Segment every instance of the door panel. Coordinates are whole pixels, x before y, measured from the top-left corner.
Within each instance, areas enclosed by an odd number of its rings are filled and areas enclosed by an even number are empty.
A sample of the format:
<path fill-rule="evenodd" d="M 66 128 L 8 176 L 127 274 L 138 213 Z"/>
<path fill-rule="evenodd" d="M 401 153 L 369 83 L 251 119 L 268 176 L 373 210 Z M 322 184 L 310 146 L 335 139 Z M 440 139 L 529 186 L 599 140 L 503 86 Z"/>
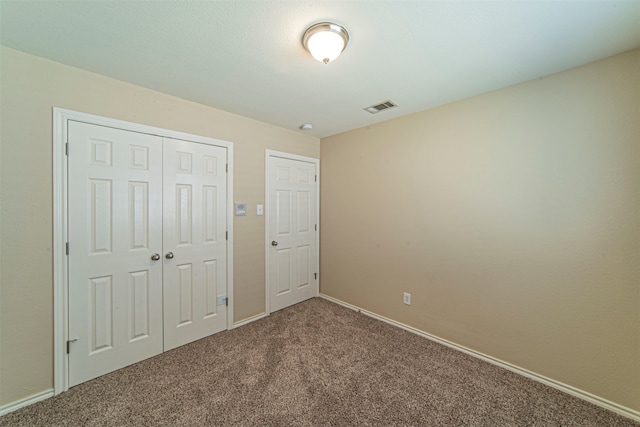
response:
<path fill-rule="evenodd" d="M 311 251 L 309 245 L 304 245 L 297 248 L 297 264 L 298 275 L 297 286 L 299 289 L 310 285 L 309 280 L 312 274 L 309 267 L 311 262 L 310 255 Z"/>
<path fill-rule="evenodd" d="M 154 252 L 161 251 L 162 217 L 156 213 L 162 210 L 162 141 L 159 137 L 69 121 L 69 254 L 69 338 L 78 340 L 69 348 L 69 385 L 72 386 L 160 353 L 163 345 L 162 314 L 162 262 L 149 259 Z"/>
<path fill-rule="evenodd" d="M 165 351 L 226 329 L 226 305 L 217 303 L 226 296 L 226 236 L 226 148 L 172 139 L 164 139 L 164 228 L 163 246 L 165 255 L 172 252 L 173 258 L 164 258 L 164 309 Z"/>
<path fill-rule="evenodd" d="M 278 243 L 268 245 L 269 284 L 269 305 L 272 312 L 302 301 L 317 295 L 318 290 L 317 271 L 317 186 L 315 181 L 316 167 L 314 163 L 273 156 L 269 158 L 268 172 L 269 186 L 269 240 Z"/>
<path fill-rule="evenodd" d="M 288 247 L 275 251 L 276 262 L 277 264 L 276 275 L 276 296 L 280 296 L 287 293 L 291 292 L 291 272 L 292 268 L 291 257 L 291 251 Z"/>
<path fill-rule="evenodd" d="M 218 261 L 214 259 L 215 260 L 210 260 L 204 261 L 204 273 L 205 278 L 204 282 L 205 290 L 205 297 L 206 305 L 205 318 L 217 315 L 218 278 Z"/>
<path fill-rule="evenodd" d="M 130 290 L 132 303 L 130 330 L 130 340 L 132 341 L 148 337 L 149 333 L 149 293 L 150 289 L 149 284 L 149 276 L 148 271 L 130 272 Z"/>

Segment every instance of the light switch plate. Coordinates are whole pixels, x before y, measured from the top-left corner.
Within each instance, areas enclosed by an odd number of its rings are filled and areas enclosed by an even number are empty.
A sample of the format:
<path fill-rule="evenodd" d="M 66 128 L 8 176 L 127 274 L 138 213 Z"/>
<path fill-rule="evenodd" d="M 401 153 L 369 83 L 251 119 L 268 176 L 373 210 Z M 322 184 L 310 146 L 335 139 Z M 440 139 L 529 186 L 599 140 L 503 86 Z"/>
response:
<path fill-rule="evenodd" d="M 258 204 L 256 209 L 257 215 L 263 215 L 264 213 L 264 206 L 262 204 Z"/>

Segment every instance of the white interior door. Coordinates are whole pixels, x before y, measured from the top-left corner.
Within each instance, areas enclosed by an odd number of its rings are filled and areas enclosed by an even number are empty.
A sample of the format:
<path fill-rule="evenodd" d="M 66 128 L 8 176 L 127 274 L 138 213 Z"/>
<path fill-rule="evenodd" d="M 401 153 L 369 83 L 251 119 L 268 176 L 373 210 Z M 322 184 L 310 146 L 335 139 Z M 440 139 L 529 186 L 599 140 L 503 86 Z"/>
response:
<path fill-rule="evenodd" d="M 162 142 L 160 137 L 69 121 L 68 191 L 69 195 L 69 340 L 76 340 L 69 348 L 69 385 L 72 386 L 160 353 L 163 349 L 162 304 L 162 261 L 152 261 L 153 254 L 160 254 L 162 250 L 162 216 L 157 214 L 162 208 Z"/>
<path fill-rule="evenodd" d="M 226 236 L 227 206 L 227 148 L 179 140 L 73 121 L 68 121 L 69 153 L 68 157 L 69 303 L 68 313 L 69 387 L 227 328 L 227 243 Z"/>
<path fill-rule="evenodd" d="M 226 152 L 226 148 L 172 139 L 165 139 L 164 146 L 164 258 L 164 315 L 165 351 L 223 330 L 227 329 L 226 284 Z"/>
<path fill-rule="evenodd" d="M 316 163 L 312 161 L 297 160 L 267 154 L 268 188 L 268 240 L 267 244 L 268 262 L 269 308 L 271 312 L 278 310 L 316 296 L 318 292 L 317 225 L 317 200 Z"/>

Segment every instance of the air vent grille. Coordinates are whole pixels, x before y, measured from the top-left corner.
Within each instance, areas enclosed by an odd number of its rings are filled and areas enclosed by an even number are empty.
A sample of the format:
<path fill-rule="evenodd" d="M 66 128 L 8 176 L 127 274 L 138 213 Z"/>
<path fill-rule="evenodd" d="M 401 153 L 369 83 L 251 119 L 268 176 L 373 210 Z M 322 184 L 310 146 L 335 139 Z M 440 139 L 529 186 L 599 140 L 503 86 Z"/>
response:
<path fill-rule="evenodd" d="M 381 111 L 397 107 L 397 104 L 389 100 L 386 101 L 375 105 L 363 108 L 371 114 L 375 114 Z"/>

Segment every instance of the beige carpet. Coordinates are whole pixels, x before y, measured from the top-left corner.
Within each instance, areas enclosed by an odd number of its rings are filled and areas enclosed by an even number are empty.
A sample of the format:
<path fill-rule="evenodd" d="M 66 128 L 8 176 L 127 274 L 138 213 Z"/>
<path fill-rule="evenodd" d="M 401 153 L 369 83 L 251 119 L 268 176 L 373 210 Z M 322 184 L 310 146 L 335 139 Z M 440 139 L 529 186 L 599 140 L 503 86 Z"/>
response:
<path fill-rule="evenodd" d="M 397 426 L 401 425 L 424 426 L 640 426 L 632 421 L 543 385 L 324 300 L 316 298 L 273 314 L 269 317 L 229 332 L 218 334 L 72 388 L 68 392 L 0 417 L 0 426 L 120 426 L 137 425 L 197 426 L 212 425 L 283 426 Z"/>

